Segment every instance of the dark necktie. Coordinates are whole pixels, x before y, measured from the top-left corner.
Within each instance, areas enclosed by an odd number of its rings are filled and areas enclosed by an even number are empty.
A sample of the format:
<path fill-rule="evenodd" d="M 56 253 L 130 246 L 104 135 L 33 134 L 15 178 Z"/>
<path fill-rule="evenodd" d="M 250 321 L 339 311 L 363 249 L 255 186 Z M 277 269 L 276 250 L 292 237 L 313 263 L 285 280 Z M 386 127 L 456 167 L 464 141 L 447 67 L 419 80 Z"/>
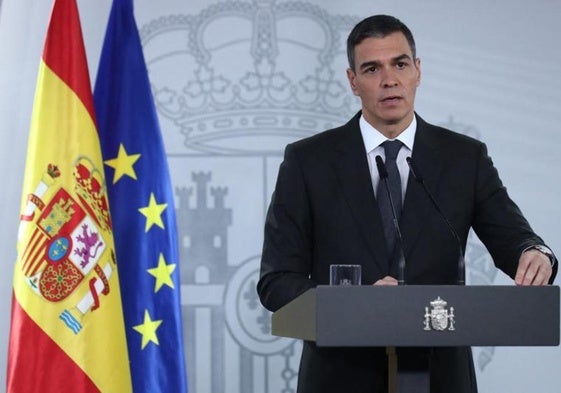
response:
<path fill-rule="evenodd" d="M 397 155 L 403 144 L 398 140 L 388 141 L 382 144 L 385 151 L 385 164 L 388 174 L 388 184 L 395 209 L 397 220 L 399 220 L 402 207 L 402 200 L 401 181 L 399 171 L 396 162 Z M 387 194 L 386 187 L 383 183 L 383 179 L 380 178 L 377 189 L 377 199 L 381 215 L 384 232 L 390 255 L 393 255 L 393 251 L 396 237 L 395 227 L 393 221 L 393 215 L 389 199 Z"/>

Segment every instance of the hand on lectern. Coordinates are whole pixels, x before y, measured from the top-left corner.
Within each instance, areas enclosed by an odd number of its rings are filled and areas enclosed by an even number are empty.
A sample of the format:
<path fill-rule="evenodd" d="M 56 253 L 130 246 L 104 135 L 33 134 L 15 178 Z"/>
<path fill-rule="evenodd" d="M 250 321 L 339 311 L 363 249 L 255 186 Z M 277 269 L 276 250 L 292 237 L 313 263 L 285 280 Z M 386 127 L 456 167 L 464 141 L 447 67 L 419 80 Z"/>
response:
<path fill-rule="evenodd" d="M 397 286 L 398 284 L 398 282 L 396 278 L 389 276 L 387 276 L 375 282 L 373 285 L 393 286 L 393 285 Z"/>
<path fill-rule="evenodd" d="M 552 275 L 552 266 L 550 258 L 542 252 L 534 249 L 529 249 L 521 254 L 515 278 L 515 283 L 518 285 L 547 285 Z"/>

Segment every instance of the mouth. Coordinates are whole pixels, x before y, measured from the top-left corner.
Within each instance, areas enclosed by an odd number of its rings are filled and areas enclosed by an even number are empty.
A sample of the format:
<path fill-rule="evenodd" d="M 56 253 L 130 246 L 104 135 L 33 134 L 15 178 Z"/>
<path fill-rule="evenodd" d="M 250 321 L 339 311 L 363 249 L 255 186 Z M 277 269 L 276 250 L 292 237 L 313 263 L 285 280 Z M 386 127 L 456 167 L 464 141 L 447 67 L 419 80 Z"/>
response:
<path fill-rule="evenodd" d="M 395 104 L 402 100 L 402 97 L 400 96 L 388 96 L 383 98 L 379 101 L 383 104 L 390 105 Z"/>

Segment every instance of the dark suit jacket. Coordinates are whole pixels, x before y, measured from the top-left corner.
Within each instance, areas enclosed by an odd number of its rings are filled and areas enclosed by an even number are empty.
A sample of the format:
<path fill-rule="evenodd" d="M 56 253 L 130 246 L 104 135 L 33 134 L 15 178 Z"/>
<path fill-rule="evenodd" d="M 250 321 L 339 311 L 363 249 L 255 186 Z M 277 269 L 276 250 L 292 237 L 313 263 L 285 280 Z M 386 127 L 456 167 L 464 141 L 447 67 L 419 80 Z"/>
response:
<path fill-rule="evenodd" d="M 338 263 L 362 265 L 362 284 L 368 285 L 387 275 L 395 276 L 395 268 L 390 263 L 364 146 L 359 127 L 359 113 L 344 126 L 323 132 L 287 146 L 266 220 L 260 279 L 257 288 L 262 304 L 270 310 L 275 311 L 311 287 L 329 282 L 329 265 Z M 489 250 L 497 267 L 514 278 L 520 253 L 531 244 L 543 244 L 508 195 L 488 155 L 484 144 L 476 140 L 427 123 L 417 116 L 417 127 L 412 158 L 424 175 L 425 181 L 461 238 L 464 248 L 471 226 Z M 458 248 L 446 225 L 436 212 L 419 184 L 409 175 L 400 223 L 406 259 L 406 281 L 410 284 L 456 284 Z M 385 391 L 386 361 L 384 350 L 380 348 L 319 348 L 305 341 L 299 375 L 299 392 L 370 393 Z M 444 348 L 432 351 L 431 380 L 432 392 L 476 392 L 476 386 L 470 348 Z"/>

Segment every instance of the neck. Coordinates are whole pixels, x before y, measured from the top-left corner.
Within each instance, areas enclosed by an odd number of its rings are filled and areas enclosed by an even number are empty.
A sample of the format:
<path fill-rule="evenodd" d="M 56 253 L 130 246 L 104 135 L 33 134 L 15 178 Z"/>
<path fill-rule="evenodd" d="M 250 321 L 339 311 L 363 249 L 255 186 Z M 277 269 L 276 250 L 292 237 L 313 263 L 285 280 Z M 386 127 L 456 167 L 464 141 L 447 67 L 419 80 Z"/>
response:
<path fill-rule="evenodd" d="M 395 123 L 389 122 L 388 123 L 384 122 L 378 123 L 380 122 L 371 121 L 368 117 L 364 116 L 364 110 L 363 115 L 368 123 L 387 138 L 390 139 L 394 139 L 396 138 L 412 124 L 414 113 L 411 113 L 411 116 L 408 116 L 400 121 Z"/>
<path fill-rule="evenodd" d="M 387 128 L 378 130 L 387 138 L 390 139 L 394 139 L 398 137 L 407 127 L 401 128 L 395 128 L 391 127 L 393 128 Z"/>

